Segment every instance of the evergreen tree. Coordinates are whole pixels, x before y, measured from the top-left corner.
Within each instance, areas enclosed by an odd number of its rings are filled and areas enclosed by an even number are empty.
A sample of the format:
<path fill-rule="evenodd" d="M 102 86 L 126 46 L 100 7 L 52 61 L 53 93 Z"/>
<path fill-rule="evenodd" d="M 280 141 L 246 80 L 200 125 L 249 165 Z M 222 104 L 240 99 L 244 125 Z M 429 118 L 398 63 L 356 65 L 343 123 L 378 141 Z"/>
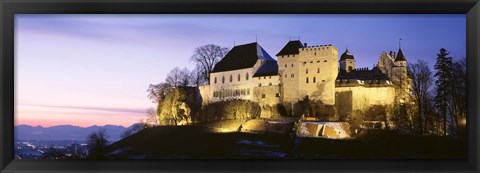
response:
<path fill-rule="evenodd" d="M 435 97 L 435 105 L 438 109 L 438 113 L 442 116 L 443 120 L 443 134 L 447 136 L 447 126 L 448 122 L 447 115 L 450 111 L 449 108 L 451 104 L 452 96 L 451 88 L 453 79 L 452 78 L 452 69 L 453 65 L 452 61 L 452 57 L 449 56 L 449 52 L 445 49 L 441 48 L 439 53 L 437 55 L 437 61 L 434 67 L 435 71 L 434 75 L 437 79 L 435 83 L 437 87 L 437 93 Z"/>

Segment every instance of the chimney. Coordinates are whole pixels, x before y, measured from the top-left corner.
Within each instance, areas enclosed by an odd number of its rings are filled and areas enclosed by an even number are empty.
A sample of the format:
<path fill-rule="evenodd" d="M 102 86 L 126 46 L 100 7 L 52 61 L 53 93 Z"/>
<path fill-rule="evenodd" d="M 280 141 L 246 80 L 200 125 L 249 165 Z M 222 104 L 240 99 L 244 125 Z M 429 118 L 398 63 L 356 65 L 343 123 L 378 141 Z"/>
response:
<path fill-rule="evenodd" d="M 307 47 L 307 43 L 304 43 L 304 47 Z"/>

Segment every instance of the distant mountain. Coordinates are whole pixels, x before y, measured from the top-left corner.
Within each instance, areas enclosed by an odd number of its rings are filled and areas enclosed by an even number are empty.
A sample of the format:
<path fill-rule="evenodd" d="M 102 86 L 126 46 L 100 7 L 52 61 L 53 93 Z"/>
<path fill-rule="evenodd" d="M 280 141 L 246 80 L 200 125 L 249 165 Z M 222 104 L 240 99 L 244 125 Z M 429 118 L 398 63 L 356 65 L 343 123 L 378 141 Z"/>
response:
<path fill-rule="evenodd" d="M 126 128 L 121 126 L 110 125 L 100 126 L 93 125 L 95 126 L 85 127 L 87 128 L 69 125 L 63 125 L 48 127 L 23 125 L 15 126 L 14 133 L 15 131 L 15 138 L 21 140 L 33 140 L 52 141 L 67 140 L 86 141 L 89 134 L 93 132 L 97 132 L 101 129 L 105 129 L 109 137 L 108 140 L 112 142 L 120 140 L 122 133 L 134 125 Z"/>

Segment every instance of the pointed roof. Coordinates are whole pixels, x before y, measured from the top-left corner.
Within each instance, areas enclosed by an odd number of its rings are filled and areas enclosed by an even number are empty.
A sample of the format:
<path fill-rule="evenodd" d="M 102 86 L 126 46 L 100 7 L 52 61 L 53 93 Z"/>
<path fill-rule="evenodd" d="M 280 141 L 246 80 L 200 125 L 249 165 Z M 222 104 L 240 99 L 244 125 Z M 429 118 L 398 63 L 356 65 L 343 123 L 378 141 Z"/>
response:
<path fill-rule="evenodd" d="M 226 54 L 224 58 L 217 63 L 211 72 L 220 72 L 240 69 L 249 68 L 253 67 L 258 59 L 261 59 L 267 61 L 277 61 L 271 57 L 257 42 L 241 45 L 239 45 L 234 47 Z"/>
<path fill-rule="evenodd" d="M 341 56 L 340 61 L 345 61 L 347 59 L 354 59 L 353 53 L 352 55 L 348 50 L 347 48 L 346 50 Z"/>
<path fill-rule="evenodd" d="M 279 53 L 276 54 L 276 56 L 287 55 L 299 54 L 299 49 L 304 47 L 300 40 L 292 40 L 294 41 L 289 41 L 282 49 Z"/>
<path fill-rule="evenodd" d="M 395 58 L 395 62 L 400 61 L 406 61 L 406 60 L 400 47 L 397 55 Z"/>
<path fill-rule="evenodd" d="M 278 65 L 276 61 L 264 61 L 260 66 L 253 76 L 254 77 L 267 76 L 271 76 L 278 75 Z"/>

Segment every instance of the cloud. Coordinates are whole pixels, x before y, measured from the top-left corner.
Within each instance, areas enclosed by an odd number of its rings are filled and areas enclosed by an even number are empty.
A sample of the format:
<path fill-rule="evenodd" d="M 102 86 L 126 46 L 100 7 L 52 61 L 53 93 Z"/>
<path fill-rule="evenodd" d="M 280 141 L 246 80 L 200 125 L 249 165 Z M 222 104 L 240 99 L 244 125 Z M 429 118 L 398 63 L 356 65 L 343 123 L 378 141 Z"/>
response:
<path fill-rule="evenodd" d="M 131 113 L 142 114 L 146 112 L 146 110 L 142 109 L 136 109 L 118 108 L 112 108 L 98 107 L 82 106 L 78 106 L 56 105 L 50 105 L 32 104 L 22 104 L 20 105 L 27 106 L 31 106 L 47 108 L 55 108 L 72 109 L 85 110 L 96 111 L 115 112 Z"/>

